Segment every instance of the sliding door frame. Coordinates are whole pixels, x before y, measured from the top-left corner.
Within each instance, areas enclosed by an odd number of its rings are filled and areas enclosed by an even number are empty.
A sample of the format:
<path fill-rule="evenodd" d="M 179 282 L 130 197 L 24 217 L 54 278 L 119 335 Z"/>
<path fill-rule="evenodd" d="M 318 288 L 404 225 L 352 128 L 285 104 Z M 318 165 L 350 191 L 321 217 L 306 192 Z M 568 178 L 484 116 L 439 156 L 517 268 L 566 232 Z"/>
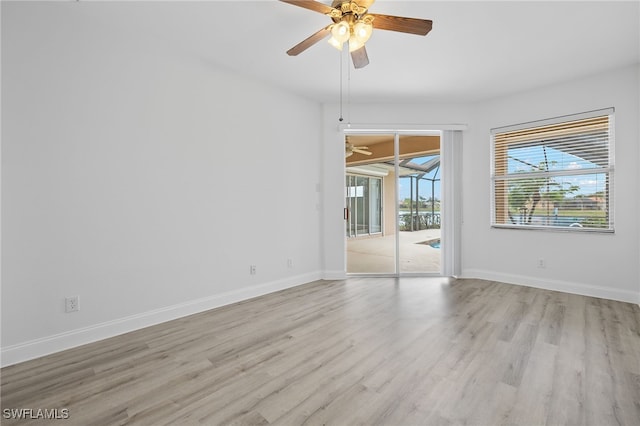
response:
<path fill-rule="evenodd" d="M 367 273 L 347 273 L 345 264 L 345 275 L 350 276 L 372 276 L 389 277 L 412 276 L 460 276 L 461 256 L 460 238 L 462 222 L 462 217 L 460 212 L 461 202 L 461 181 L 460 176 L 461 165 L 462 131 L 466 129 L 466 125 L 432 126 L 385 126 L 357 125 L 350 125 L 340 127 L 343 140 L 348 135 L 360 135 L 383 134 L 394 136 L 395 203 L 394 216 L 396 221 L 395 240 L 395 272 L 375 274 Z M 398 215 L 399 217 L 399 147 L 401 135 L 409 136 L 430 135 L 440 135 L 440 150 L 442 173 L 441 215 L 442 219 L 441 237 L 442 243 L 440 272 L 401 272 L 400 267 L 400 248 Z M 344 229 L 342 235 L 346 241 Z M 345 246 L 345 261 L 347 255 Z"/>

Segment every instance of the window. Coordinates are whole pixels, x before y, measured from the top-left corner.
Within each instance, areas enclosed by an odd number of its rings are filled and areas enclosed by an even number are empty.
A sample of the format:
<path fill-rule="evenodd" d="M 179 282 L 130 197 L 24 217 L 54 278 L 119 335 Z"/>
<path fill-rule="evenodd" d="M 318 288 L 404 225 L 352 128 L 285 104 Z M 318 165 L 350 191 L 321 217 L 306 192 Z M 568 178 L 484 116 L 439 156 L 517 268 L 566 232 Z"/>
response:
<path fill-rule="evenodd" d="M 613 174 L 613 108 L 593 112 L 492 130 L 492 226 L 499 227 L 613 232 L 612 200 Z"/>

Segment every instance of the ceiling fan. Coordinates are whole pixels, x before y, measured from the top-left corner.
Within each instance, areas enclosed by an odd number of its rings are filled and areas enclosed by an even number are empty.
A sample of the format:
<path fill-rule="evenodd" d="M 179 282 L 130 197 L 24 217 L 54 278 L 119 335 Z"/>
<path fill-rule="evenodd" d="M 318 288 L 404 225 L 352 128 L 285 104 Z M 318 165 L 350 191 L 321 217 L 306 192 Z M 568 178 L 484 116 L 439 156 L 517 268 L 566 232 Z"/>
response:
<path fill-rule="evenodd" d="M 420 35 L 426 35 L 432 28 L 432 21 L 421 19 L 369 13 L 368 10 L 375 0 L 333 0 L 331 6 L 312 0 L 279 0 L 284 2 L 324 14 L 330 17 L 333 23 L 323 28 L 287 51 L 288 55 L 295 56 L 301 53 L 330 34 L 329 44 L 342 51 L 343 44 L 347 41 L 352 59 L 355 68 L 361 68 L 369 64 L 368 56 L 364 45 L 371 35 L 374 28 Z"/>
<path fill-rule="evenodd" d="M 369 148 L 366 146 L 359 146 L 357 147 L 352 144 L 346 141 L 345 146 L 345 157 L 349 157 L 350 156 L 354 154 L 352 153 L 359 153 L 365 155 L 372 155 L 372 152 L 368 151 Z"/>

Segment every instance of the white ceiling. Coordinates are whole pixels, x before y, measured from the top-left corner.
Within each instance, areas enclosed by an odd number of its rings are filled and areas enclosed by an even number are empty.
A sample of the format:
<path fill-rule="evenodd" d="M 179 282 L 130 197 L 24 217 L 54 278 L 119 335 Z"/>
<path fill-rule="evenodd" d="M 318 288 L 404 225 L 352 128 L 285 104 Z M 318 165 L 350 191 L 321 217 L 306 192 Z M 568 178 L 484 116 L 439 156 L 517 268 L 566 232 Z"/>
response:
<path fill-rule="evenodd" d="M 350 71 L 350 98 L 352 102 L 471 102 L 565 81 L 640 62 L 640 2 L 590 1 L 495 1 L 378 1 L 371 8 L 371 12 L 428 19 L 433 20 L 433 29 L 426 37 L 376 30 L 367 45 L 370 64 L 363 69 Z M 249 1 L 230 1 L 101 3 L 101 18 L 119 20 L 118 25 L 129 25 L 151 36 L 160 38 L 208 63 L 259 79 L 322 102 L 337 102 L 339 98 L 341 53 L 322 41 L 296 57 L 290 57 L 284 52 L 331 21 L 321 14 L 275 0 Z"/>

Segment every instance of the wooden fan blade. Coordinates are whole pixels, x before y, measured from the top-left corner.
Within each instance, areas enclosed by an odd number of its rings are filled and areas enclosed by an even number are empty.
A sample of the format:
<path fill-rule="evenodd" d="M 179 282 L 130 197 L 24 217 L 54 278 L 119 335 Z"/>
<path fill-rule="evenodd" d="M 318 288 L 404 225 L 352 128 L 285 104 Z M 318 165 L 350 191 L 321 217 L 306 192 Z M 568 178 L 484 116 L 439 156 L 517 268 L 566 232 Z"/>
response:
<path fill-rule="evenodd" d="M 413 18 L 402 17 L 378 14 L 367 14 L 374 17 L 373 26 L 376 29 L 395 31 L 425 36 L 432 28 L 432 21 L 428 20 Z"/>
<path fill-rule="evenodd" d="M 352 52 L 351 53 L 351 57 L 355 68 L 357 69 L 362 68 L 369 64 L 369 61 L 365 46 L 362 47 Z"/>
<path fill-rule="evenodd" d="M 330 15 L 337 12 L 341 15 L 341 12 L 334 8 L 319 2 L 311 0 L 280 0 L 280 1 L 314 11 L 324 14 Z"/>
<path fill-rule="evenodd" d="M 290 49 L 286 53 L 291 56 L 295 56 L 301 53 L 324 38 L 330 33 L 329 26 L 323 28 Z"/>
<path fill-rule="evenodd" d="M 353 152 L 362 154 L 367 155 L 372 155 L 372 152 L 363 150 L 357 148 L 353 148 L 352 150 Z"/>

